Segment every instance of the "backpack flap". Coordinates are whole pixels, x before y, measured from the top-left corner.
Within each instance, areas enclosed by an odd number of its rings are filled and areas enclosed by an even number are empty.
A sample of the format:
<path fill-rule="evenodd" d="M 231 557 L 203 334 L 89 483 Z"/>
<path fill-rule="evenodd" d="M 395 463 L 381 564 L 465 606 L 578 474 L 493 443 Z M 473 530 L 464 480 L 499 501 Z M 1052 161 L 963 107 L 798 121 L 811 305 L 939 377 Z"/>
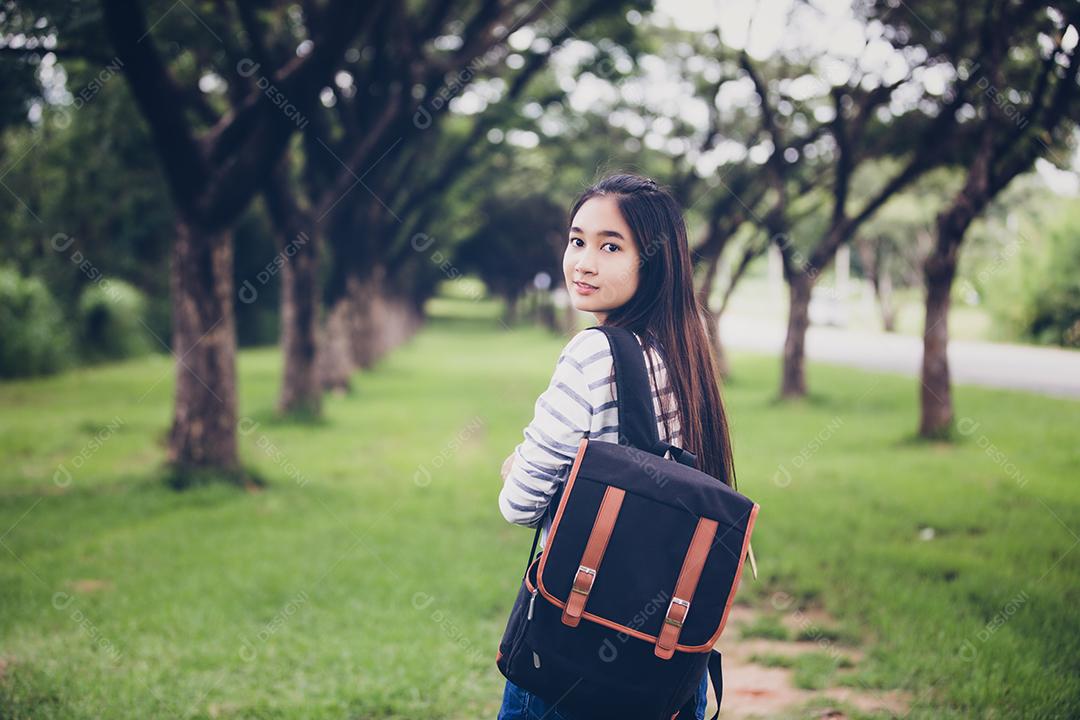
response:
<path fill-rule="evenodd" d="M 538 570 L 538 587 L 545 600 L 563 608 L 563 623 L 575 627 L 582 619 L 618 631 L 623 639 L 631 637 L 655 644 L 657 657 L 669 658 L 674 651 L 705 652 L 712 648 L 723 630 L 739 581 L 758 505 L 713 477 L 695 469 L 632 447 L 583 438 L 564 490 Z"/>

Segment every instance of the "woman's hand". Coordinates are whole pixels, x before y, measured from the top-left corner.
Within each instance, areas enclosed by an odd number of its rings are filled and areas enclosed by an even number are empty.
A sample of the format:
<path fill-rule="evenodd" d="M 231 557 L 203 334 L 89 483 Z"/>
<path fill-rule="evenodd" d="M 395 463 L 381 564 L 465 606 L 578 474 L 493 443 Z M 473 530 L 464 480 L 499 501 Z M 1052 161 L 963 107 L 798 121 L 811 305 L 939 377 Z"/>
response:
<path fill-rule="evenodd" d="M 514 457 L 514 453 L 511 453 L 504 461 L 502 465 L 500 473 L 503 481 L 505 481 L 510 471 L 513 461 Z"/>

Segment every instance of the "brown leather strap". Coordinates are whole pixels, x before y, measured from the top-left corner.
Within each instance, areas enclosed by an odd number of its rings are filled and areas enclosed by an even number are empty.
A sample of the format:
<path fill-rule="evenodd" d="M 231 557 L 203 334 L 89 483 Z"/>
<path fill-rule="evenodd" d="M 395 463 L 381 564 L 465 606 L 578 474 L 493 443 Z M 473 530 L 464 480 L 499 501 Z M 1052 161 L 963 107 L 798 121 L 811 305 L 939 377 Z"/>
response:
<path fill-rule="evenodd" d="M 609 540 L 625 494 L 624 489 L 608 486 L 603 497 L 568 598 L 562 616 L 562 623 L 575 628 L 578 625 Z"/>
<path fill-rule="evenodd" d="M 676 585 L 675 591 L 657 638 L 654 654 L 664 660 L 672 657 L 705 563 L 713 542 L 718 524 L 715 520 L 700 517 L 689 546 Z"/>

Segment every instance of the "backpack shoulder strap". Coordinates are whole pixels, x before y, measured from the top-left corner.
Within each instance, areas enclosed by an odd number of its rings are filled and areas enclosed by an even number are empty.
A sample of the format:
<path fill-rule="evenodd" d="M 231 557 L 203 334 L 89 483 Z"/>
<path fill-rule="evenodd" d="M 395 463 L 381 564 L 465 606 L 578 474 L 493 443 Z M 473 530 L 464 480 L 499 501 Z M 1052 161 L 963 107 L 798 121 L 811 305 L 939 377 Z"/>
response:
<path fill-rule="evenodd" d="M 625 328 L 597 325 L 587 329 L 600 329 L 606 336 L 612 351 L 615 375 L 619 429 L 619 444 L 633 446 L 641 450 L 662 456 L 672 446 L 660 442 L 657 430 L 657 424 L 643 348 L 633 333 Z M 525 567 L 525 576 L 535 556 L 544 521 L 543 516 L 536 528 L 529 557 Z M 550 502 L 547 512 L 554 512 L 563 490 L 562 485 Z"/>
<path fill-rule="evenodd" d="M 612 349 L 616 387 L 619 429 L 619 444 L 630 445 L 647 452 L 654 452 L 659 440 L 652 396 L 652 389 L 648 377 L 643 348 L 634 334 L 626 328 L 599 325 L 594 327 L 605 333 Z"/>
<path fill-rule="evenodd" d="M 704 674 L 710 678 L 717 703 L 716 711 L 710 720 L 718 720 L 723 695 L 722 654 L 717 650 L 712 648 Z M 696 717 L 697 709 L 697 697 L 696 692 L 674 717 L 678 720 L 692 720 Z M 707 697 L 706 699 L 706 707 L 701 709 L 703 716 L 707 708 Z"/>

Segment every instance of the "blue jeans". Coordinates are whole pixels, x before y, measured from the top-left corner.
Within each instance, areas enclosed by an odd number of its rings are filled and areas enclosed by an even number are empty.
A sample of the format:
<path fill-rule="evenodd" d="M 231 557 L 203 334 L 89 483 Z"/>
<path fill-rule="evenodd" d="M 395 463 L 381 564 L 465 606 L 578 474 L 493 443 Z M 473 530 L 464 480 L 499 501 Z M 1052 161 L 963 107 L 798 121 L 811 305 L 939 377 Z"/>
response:
<path fill-rule="evenodd" d="M 552 706 L 534 694 L 507 680 L 505 686 L 502 704 L 498 715 L 497 720 L 579 720 Z M 709 683 L 708 673 L 705 672 L 698 690 L 698 705 L 694 720 L 704 720 L 706 711 L 707 697 L 707 690 Z"/>

